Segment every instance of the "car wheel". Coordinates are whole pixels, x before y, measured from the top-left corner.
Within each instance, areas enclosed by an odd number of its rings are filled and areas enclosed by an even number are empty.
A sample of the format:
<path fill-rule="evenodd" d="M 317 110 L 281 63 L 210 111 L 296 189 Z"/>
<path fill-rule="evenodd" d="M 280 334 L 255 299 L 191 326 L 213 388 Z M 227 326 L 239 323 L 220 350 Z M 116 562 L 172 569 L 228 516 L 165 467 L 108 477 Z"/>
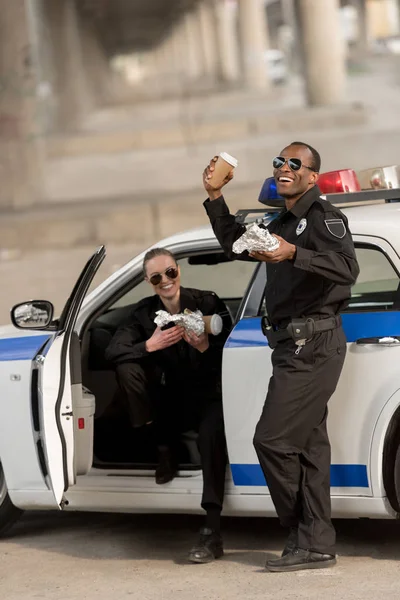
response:
<path fill-rule="evenodd" d="M 1 463 L 0 464 L 0 536 L 7 532 L 18 519 L 22 514 L 23 511 L 17 508 L 13 505 L 9 496 L 5 479 L 4 474 Z"/>

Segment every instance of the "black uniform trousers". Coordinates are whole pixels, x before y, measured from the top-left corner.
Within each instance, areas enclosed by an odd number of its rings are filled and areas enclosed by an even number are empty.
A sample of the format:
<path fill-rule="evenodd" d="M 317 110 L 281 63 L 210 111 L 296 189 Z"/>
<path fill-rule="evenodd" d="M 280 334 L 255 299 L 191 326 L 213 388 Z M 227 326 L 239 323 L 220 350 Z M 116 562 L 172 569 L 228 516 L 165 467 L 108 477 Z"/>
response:
<path fill-rule="evenodd" d="M 131 362 L 118 365 L 116 369 L 118 382 L 125 399 L 132 424 L 143 421 L 143 416 L 148 414 L 148 420 L 154 419 L 157 443 L 175 449 L 184 431 L 195 430 L 198 434 L 197 442 L 201 460 L 203 479 L 202 509 L 208 510 L 211 508 L 222 509 L 223 502 L 227 455 L 221 395 L 217 392 L 213 394 L 202 391 L 202 386 L 195 386 L 188 381 L 167 379 L 166 385 L 160 385 L 160 372 L 155 365 L 145 366 L 138 363 Z"/>
<path fill-rule="evenodd" d="M 272 355 L 273 371 L 263 411 L 255 431 L 254 444 L 275 508 L 283 526 L 298 528 L 298 544 L 300 548 L 322 553 L 334 554 L 335 531 L 331 522 L 330 481 L 330 445 L 326 426 L 328 401 L 335 390 L 342 370 L 346 352 L 346 339 L 342 327 L 317 334 L 296 354 L 297 347 L 292 339 L 279 342 Z"/>

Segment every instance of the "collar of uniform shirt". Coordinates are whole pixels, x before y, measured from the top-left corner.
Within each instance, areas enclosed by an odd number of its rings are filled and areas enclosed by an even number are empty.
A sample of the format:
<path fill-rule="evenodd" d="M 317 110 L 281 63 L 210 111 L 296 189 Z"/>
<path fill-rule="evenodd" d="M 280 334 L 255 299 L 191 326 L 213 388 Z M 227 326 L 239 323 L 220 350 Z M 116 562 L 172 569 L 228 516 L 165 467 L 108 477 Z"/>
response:
<path fill-rule="evenodd" d="M 315 201 L 320 198 L 321 194 L 319 187 L 315 185 L 304 194 L 295 204 L 290 211 L 284 210 L 284 212 L 290 212 L 296 217 L 299 218 L 303 216 L 310 208 Z"/>

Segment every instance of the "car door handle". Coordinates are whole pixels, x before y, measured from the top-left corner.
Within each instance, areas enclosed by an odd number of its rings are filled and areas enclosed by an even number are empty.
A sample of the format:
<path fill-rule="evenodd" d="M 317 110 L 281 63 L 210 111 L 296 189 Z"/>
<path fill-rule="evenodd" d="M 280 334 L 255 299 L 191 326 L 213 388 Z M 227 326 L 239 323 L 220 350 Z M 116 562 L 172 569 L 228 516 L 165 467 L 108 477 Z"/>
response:
<path fill-rule="evenodd" d="M 381 336 L 383 337 L 360 338 L 356 340 L 356 345 L 376 345 L 395 346 L 400 344 L 400 336 Z"/>

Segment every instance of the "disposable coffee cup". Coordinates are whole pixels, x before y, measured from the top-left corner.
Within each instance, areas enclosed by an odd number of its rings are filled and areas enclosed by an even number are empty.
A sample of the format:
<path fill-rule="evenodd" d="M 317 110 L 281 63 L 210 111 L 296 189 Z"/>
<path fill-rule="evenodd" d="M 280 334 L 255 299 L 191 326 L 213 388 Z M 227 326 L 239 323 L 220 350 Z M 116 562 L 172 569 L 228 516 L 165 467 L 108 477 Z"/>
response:
<path fill-rule="evenodd" d="M 238 162 L 237 159 L 225 152 L 221 152 L 217 160 L 214 164 L 214 170 L 211 177 L 208 181 L 214 189 L 219 189 L 223 184 L 225 179 L 232 170 L 238 166 Z"/>
<path fill-rule="evenodd" d="M 223 326 L 223 322 L 221 316 L 218 314 L 214 314 L 210 316 L 203 316 L 203 320 L 205 325 L 205 333 L 213 335 L 218 335 L 221 333 Z"/>

